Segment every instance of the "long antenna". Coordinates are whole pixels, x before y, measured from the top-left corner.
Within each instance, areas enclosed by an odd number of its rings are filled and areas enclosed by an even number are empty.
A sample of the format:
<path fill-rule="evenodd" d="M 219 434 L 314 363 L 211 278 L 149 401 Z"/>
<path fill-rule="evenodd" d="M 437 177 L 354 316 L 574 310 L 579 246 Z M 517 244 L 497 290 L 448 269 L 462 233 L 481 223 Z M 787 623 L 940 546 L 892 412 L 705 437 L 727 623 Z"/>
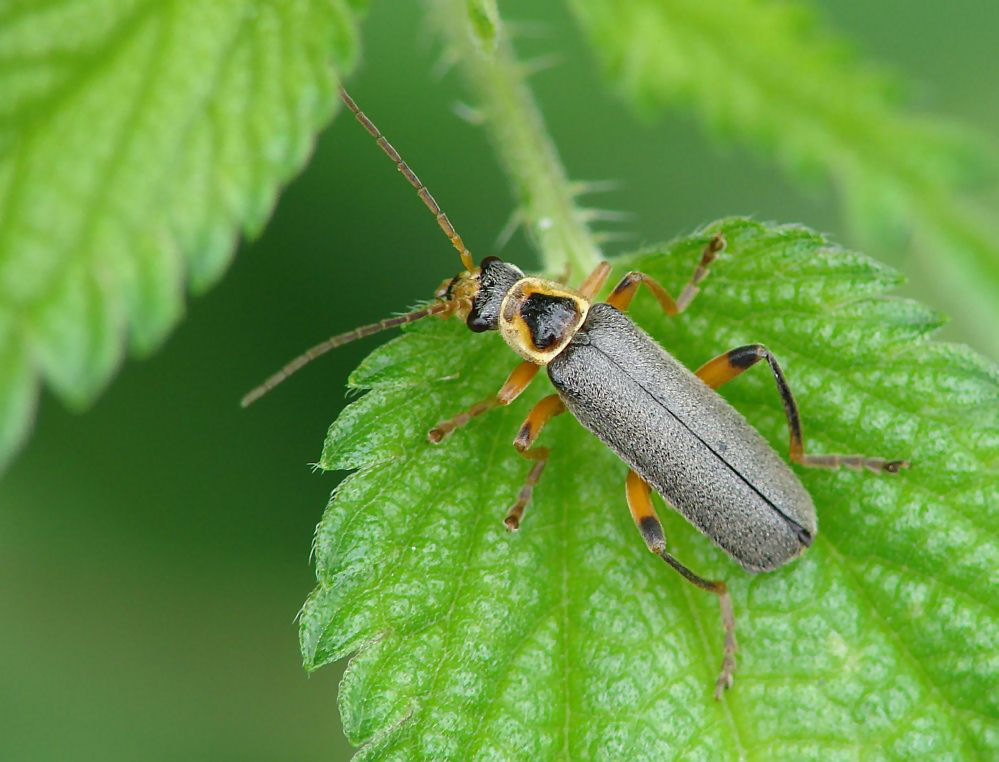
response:
<path fill-rule="evenodd" d="M 257 400 L 314 359 L 335 348 L 381 331 L 415 321 L 428 316 L 438 314 L 451 308 L 447 302 L 437 302 L 424 308 L 405 314 L 382 320 L 376 323 L 366 325 L 332 337 L 312 347 L 286 364 L 286 365 L 244 396 L 241 401 L 241 406 L 245 408 Z"/>
<path fill-rule="evenodd" d="M 340 97 L 359 122 L 372 136 L 388 157 L 394 162 L 401 173 L 416 190 L 417 194 L 434 216 L 439 226 L 459 253 L 463 266 L 471 273 L 476 268 L 471 254 L 449 220 L 427 188 L 375 125 L 358 107 L 342 86 L 339 89 Z"/>

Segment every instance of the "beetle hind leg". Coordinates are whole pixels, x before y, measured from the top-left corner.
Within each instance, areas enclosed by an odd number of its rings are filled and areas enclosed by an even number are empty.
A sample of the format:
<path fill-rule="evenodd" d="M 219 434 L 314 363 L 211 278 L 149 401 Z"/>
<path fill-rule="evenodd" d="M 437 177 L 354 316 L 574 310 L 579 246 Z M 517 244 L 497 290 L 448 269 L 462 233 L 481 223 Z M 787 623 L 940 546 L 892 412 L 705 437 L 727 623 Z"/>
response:
<path fill-rule="evenodd" d="M 556 393 L 542 399 L 534 406 L 522 425 L 514 441 L 514 446 L 523 457 L 536 461 L 519 492 L 516 502 L 507 512 L 504 523 L 510 531 L 516 531 L 519 527 L 524 511 L 531 498 L 532 493 L 546 465 L 550 452 L 549 448 L 531 446 L 549 420 L 565 411 L 565 405 Z"/>
<path fill-rule="evenodd" d="M 908 461 L 858 455 L 813 455 L 805 453 L 799 411 L 782 369 L 773 354 L 762 344 L 752 344 L 736 348 L 714 358 L 697 370 L 696 375 L 709 386 L 715 389 L 738 376 L 764 358 L 769 365 L 782 401 L 788 424 L 790 442 L 789 457 L 791 461 L 807 467 L 867 469 L 874 472 L 896 473 L 909 465 Z"/>
<path fill-rule="evenodd" d="M 664 531 L 651 500 L 651 487 L 635 472 L 629 469 L 626 485 L 626 495 L 631 514 L 650 551 L 656 554 L 688 581 L 700 588 L 718 595 L 724 631 L 724 647 L 721 669 L 715 685 L 714 697 L 719 701 L 724 691 L 732 686 L 736 667 L 735 655 L 737 650 L 734 612 L 730 595 L 724 582 L 704 579 L 685 566 L 667 551 Z"/>

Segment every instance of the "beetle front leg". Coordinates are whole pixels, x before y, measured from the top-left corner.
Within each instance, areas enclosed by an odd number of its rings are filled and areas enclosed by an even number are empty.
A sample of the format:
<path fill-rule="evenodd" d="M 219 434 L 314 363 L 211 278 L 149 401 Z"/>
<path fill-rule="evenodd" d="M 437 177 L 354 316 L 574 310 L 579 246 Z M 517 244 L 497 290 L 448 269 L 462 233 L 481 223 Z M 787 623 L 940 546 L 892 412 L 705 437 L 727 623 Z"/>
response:
<path fill-rule="evenodd" d="M 592 300 L 600 290 L 611 272 L 611 266 L 606 262 L 600 262 L 587 277 L 579 287 L 578 290 L 587 300 Z"/>
<path fill-rule="evenodd" d="M 539 370 L 539 366 L 526 360 L 515 367 L 497 394 L 473 405 L 466 410 L 446 420 L 439 423 L 428 432 L 428 440 L 434 444 L 438 444 L 454 430 L 468 423 L 471 419 L 497 407 L 507 405 L 514 401 L 526 388 Z"/>
<path fill-rule="evenodd" d="M 842 466 L 855 469 L 867 468 L 872 471 L 895 473 L 910 465 L 906 460 L 895 460 L 857 455 L 811 455 L 805 453 L 799 411 L 781 368 L 776 359 L 763 344 L 752 344 L 736 348 L 709 361 L 696 371 L 696 375 L 710 387 L 716 389 L 737 376 L 763 359 L 767 359 L 783 404 L 788 424 L 790 441 L 790 460 L 803 466 L 826 468 L 838 468 Z"/>
<path fill-rule="evenodd" d="M 518 529 L 525 509 L 530 500 L 534 487 L 537 483 L 546 465 L 550 450 L 542 447 L 531 447 L 545 425 L 553 418 L 566 410 L 565 405 L 556 393 L 542 399 L 534 406 L 522 425 L 513 443 L 518 452 L 524 457 L 536 461 L 518 495 L 517 501 L 509 510 L 503 522 L 511 532 Z"/>
<path fill-rule="evenodd" d="M 680 313 L 687 307 L 699 291 L 699 285 L 708 274 L 710 264 L 725 245 L 725 241 L 721 233 L 716 233 L 704 248 L 701 259 L 690 280 L 684 287 L 679 298 L 675 300 L 658 281 L 643 273 L 635 271 L 627 273 L 613 290 L 606 302 L 622 312 L 627 310 L 639 286 L 643 284 L 653 293 L 664 312 L 671 317 Z"/>
<path fill-rule="evenodd" d="M 724 582 L 707 580 L 692 572 L 667 551 L 664 531 L 651 500 L 651 486 L 634 471 L 629 469 L 626 484 L 626 497 L 631 514 L 650 551 L 657 555 L 690 582 L 700 588 L 718 595 L 724 631 L 724 648 L 721 670 L 715 686 L 714 696 L 718 701 L 724 691 L 732 686 L 736 667 L 735 655 L 737 650 L 734 613 L 730 595 Z"/>

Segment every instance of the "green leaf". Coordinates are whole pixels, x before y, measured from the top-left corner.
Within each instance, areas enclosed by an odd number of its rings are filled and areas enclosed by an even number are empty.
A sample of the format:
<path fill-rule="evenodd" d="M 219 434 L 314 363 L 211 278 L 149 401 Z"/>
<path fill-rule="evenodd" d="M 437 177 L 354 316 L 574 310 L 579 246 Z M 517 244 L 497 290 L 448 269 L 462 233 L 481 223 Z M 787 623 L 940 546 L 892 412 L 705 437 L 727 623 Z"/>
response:
<path fill-rule="evenodd" d="M 713 132 L 744 141 L 774 157 L 800 177 L 827 179 L 841 198 L 843 209 L 859 240 L 889 256 L 909 249 L 927 287 L 942 295 L 963 293 L 955 317 L 965 332 L 994 357 L 999 359 L 999 301 L 999 231 L 992 216 L 961 193 L 961 189 L 996 177 L 996 151 L 965 129 L 899 109 L 899 86 L 885 74 L 856 59 L 844 43 L 819 29 L 806 4 L 761 0 L 569 0 L 616 85 L 631 102 L 648 112 L 672 104 L 694 112 Z"/>
<path fill-rule="evenodd" d="M 668 320 L 644 291 L 633 302 L 632 316 L 691 368 L 737 345 L 761 340 L 780 358 L 801 407 L 808 450 L 909 458 L 913 467 L 897 476 L 795 469 L 815 499 L 821 527 L 815 544 L 802 558 L 771 574 L 749 575 L 659 502 L 673 552 L 702 575 L 725 579 L 733 593 L 741 647 L 736 682 L 720 703 L 711 698 L 723 642 L 717 600 L 685 582 L 646 550 L 623 501 L 626 467 L 567 415 L 554 419 L 540 438 L 553 454 L 518 534 L 508 534 L 500 522 L 530 467 L 510 445 L 530 406 L 551 390 L 542 375 L 515 404 L 474 420 L 437 447 L 426 442 L 431 425 L 497 390 L 516 360 L 497 334 L 470 334 L 457 322 L 425 321 L 373 352 L 350 377 L 350 386 L 370 391 L 347 407 L 331 428 L 321 459 L 322 469 L 358 469 L 341 483 L 316 532 L 317 587 L 302 610 L 301 644 L 309 670 L 355 652 L 340 689 L 345 732 L 364 758 L 492 759 L 845 758 L 964 758 L 999 755 L 999 614 L 993 577 L 999 561 L 999 369 L 965 348 L 927 340 L 941 318 L 917 303 L 886 296 L 902 279 L 891 269 L 802 228 L 731 219 L 615 264 L 648 272 L 677 294 L 711 232 L 722 229 L 729 243 L 689 311 Z M 781 453 L 787 450 L 786 424 L 770 373 L 755 368 L 723 390 Z"/>
<path fill-rule="evenodd" d="M 0 5 L 0 271 L 0 466 L 28 431 L 41 376 L 64 401 L 78 407 L 90 402 L 121 363 L 126 338 L 132 352 L 145 355 L 158 345 L 182 314 L 185 283 L 200 292 L 217 280 L 232 257 L 238 233 L 258 234 L 274 205 L 279 185 L 303 167 L 316 133 L 331 117 L 334 99 L 334 68 L 350 68 L 357 52 L 352 6 L 343 0 L 245 0 L 207 3 L 184 0 L 166 3 L 125 0 L 18 0 Z"/>

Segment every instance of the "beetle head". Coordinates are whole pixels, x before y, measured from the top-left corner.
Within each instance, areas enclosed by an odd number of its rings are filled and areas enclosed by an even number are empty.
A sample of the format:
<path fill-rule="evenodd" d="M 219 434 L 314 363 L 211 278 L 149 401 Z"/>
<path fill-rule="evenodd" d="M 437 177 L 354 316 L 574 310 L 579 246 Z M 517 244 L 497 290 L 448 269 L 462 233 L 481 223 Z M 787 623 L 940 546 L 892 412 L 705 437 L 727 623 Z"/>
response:
<path fill-rule="evenodd" d="M 518 267 L 491 256 L 484 259 L 476 270 L 459 274 L 442 284 L 435 295 L 448 305 L 445 315 L 455 315 L 464 320 L 471 331 L 480 332 L 498 329 L 506 342 L 514 351 L 529 361 L 544 365 L 565 348 L 584 321 L 589 308 L 589 302 L 582 294 L 557 282 L 526 276 Z"/>
<path fill-rule="evenodd" d="M 450 314 L 456 315 L 465 321 L 469 329 L 476 332 L 498 329 L 499 314 L 504 297 L 513 286 L 524 277 L 524 273 L 517 267 L 494 256 L 490 256 L 484 259 L 476 270 L 470 272 L 464 271 L 441 284 L 435 296 L 451 304 Z"/>

